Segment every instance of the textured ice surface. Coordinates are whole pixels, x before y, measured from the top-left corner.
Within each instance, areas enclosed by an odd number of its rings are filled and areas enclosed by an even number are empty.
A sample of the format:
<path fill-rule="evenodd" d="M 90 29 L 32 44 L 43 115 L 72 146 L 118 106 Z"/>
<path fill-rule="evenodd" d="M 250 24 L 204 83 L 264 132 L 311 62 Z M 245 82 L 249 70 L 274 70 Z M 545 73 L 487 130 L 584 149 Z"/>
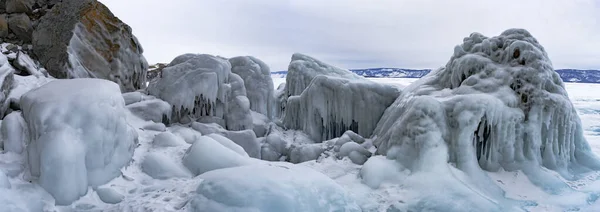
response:
<path fill-rule="evenodd" d="M 580 120 L 566 93 L 563 83 L 553 68 L 543 47 L 526 30 L 510 29 L 496 37 L 488 38 L 475 32 L 465 39 L 463 44 L 455 48 L 454 54 L 446 66 L 433 72 L 404 89 L 402 94 L 385 112 L 374 133 L 376 137 L 374 143 L 378 148 L 378 152 L 395 159 L 410 171 L 452 176 L 455 180 L 471 182 L 466 187 L 452 186 L 457 195 L 483 195 L 490 199 L 473 200 L 470 204 L 483 208 L 502 208 L 503 191 L 492 183 L 483 170 L 490 171 L 506 170 L 510 171 L 521 170 L 538 186 L 550 193 L 559 193 L 571 189 L 556 177 L 543 170 L 545 168 L 556 171 L 565 179 L 575 179 L 582 173 L 600 169 L 600 161 L 592 152 L 583 134 Z M 439 202 L 439 206 L 426 204 L 427 201 L 436 201 L 440 196 L 428 196 L 408 208 L 417 210 L 438 209 L 449 202 Z M 446 168 L 449 161 L 453 167 Z"/>
<path fill-rule="evenodd" d="M 97 186 L 107 182 L 120 174 L 120 169 L 131 160 L 137 135 L 125 120 L 125 112 L 124 101 L 118 85 L 110 81 L 97 79 L 72 79 L 70 80 L 55 80 L 22 96 L 21 101 L 23 116 L 28 126 L 30 138 L 27 148 L 27 167 L 32 176 L 39 177 L 39 184 L 54 196 L 58 205 L 69 204 L 87 193 L 88 186 Z"/>
<path fill-rule="evenodd" d="M 268 212 L 291 211 L 317 211 L 321 212 L 336 211 L 362 211 L 344 189 L 329 178 L 320 173 L 305 167 L 283 163 L 271 163 L 273 164 L 247 166 L 216 170 L 199 176 L 203 180 L 198 187 L 196 196 L 190 200 L 190 211 L 235 211 L 244 212 L 257 211 Z"/>
<path fill-rule="evenodd" d="M 247 96 L 250 102 L 250 109 L 266 116 L 270 119 L 274 116 L 274 109 L 273 82 L 269 68 L 263 61 L 251 56 L 242 56 L 240 57 L 236 57 L 229 59 L 232 67 L 232 72 L 238 75 L 243 79 L 246 90 Z"/>
<path fill-rule="evenodd" d="M 249 112 L 250 106 L 243 80 L 237 75 L 231 72 L 231 64 L 225 59 L 209 55 L 185 54 L 175 58 L 161 73 L 161 77 L 155 80 L 150 83 L 147 90 L 150 94 L 158 97 L 171 104 L 172 108 L 171 118 L 173 122 L 190 121 L 207 117 L 215 119 L 221 119 L 227 129 L 232 130 L 237 130 L 252 129 L 252 118 Z"/>

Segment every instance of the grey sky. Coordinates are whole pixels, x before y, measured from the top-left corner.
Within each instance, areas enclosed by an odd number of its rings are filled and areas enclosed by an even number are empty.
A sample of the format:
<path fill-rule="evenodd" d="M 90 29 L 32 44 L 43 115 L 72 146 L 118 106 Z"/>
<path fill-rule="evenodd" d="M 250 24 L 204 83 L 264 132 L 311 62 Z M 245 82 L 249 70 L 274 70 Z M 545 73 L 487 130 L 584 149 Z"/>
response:
<path fill-rule="evenodd" d="M 472 32 L 479 32 L 487 36 L 494 36 L 509 28 L 524 28 L 530 31 L 546 49 L 556 68 L 600 69 L 600 0 L 519 0 L 485 1 L 473 0 L 270 0 L 99 0 L 110 8 L 112 12 L 131 27 L 145 49 L 144 55 L 150 63 L 169 62 L 176 56 L 183 53 L 205 53 L 230 57 L 242 55 L 252 55 L 261 59 L 271 66 L 272 71 L 285 70 L 293 52 L 301 52 L 338 66 L 348 68 L 387 67 L 414 68 L 436 68 L 444 65 L 452 54 L 453 48 Z"/>

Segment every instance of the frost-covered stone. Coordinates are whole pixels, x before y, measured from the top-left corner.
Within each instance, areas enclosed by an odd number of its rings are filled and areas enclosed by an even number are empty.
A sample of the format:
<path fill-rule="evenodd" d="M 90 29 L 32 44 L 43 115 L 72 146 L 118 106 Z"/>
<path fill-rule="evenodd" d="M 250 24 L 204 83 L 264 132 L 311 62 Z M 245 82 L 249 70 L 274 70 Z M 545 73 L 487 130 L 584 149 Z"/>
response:
<path fill-rule="evenodd" d="M 247 166 L 224 169 L 208 172 L 198 177 L 203 180 L 198 187 L 196 194 L 189 203 L 190 211 L 198 212 L 203 211 L 237 211 L 241 212 L 260 211 L 343 211 L 350 212 L 362 211 L 342 187 L 326 176 L 309 168 L 283 163 L 271 163 L 273 164 Z"/>
<path fill-rule="evenodd" d="M 260 144 L 257 139 L 256 136 L 252 130 L 244 130 L 242 131 L 226 131 L 222 132 L 223 136 L 224 136 L 236 143 L 236 144 L 240 146 L 247 152 L 250 157 L 260 159 Z"/>
<path fill-rule="evenodd" d="M 182 138 L 177 136 L 170 132 L 164 132 L 155 136 L 152 142 L 154 146 L 163 147 L 173 147 L 180 146 L 186 144 L 186 143 Z"/>
<path fill-rule="evenodd" d="M 368 156 L 357 151 L 353 151 L 349 153 L 348 157 L 353 163 L 358 165 L 362 165 L 368 160 Z"/>
<path fill-rule="evenodd" d="M 151 99 L 142 101 L 125 106 L 135 115 L 140 118 L 147 121 L 152 121 L 158 123 L 163 123 L 167 124 L 170 123 L 171 112 L 172 112 L 170 104 L 162 100 L 158 99 Z"/>
<path fill-rule="evenodd" d="M 347 142 L 340 147 L 338 154 L 338 156 L 343 157 L 349 156 L 351 152 L 357 152 L 368 157 L 372 156 L 371 155 L 371 153 L 366 149 L 359 144 L 354 142 Z"/>
<path fill-rule="evenodd" d="M 98 79 L 72 79 L 70 80 L 55 80 L 29 92 L 21 97 L 23 116 L 28 126 L 31 141 L 27 146 L 27 167 L 32 176 L 39 177 L 39 184 L 51 194 L 59 205 L 68 205 L 87 193 L 88 186 L 100 186 L 120 174 L 120 168 L 128 164 L 132 157 L 135 143 L 137 142 L 137 132 L 125 121 L 125 113 L 124 102 L 118 85 L 109 81 Z"/>
<path fill-rule="evenodd" d="M 231 64 L 225 59 L 209 55 L 185 54 L 175 58 L 161 73 L 161 77 L 151 82 L 148 87 L 148 93 L 164 100 L 172 105 L 172 112 L 171 117 L 174 122 L 178 122 L 182 120 L 190 119 L 194 121 L 207 118 L 216 123 L 223 122 L 223 126 L 230 130 L 237 130 L 252 129 L 252 118 L 249 109 L 249 101 L 246 96 L 246 92 L 243 81 L 238 75 L 231 73 Z"/>
<path fill-rule="evenodd" d="M 215 123 L 205 123 L 195 122 L 191 124 L 192 129 L 193 129 L 199 132 L 203 135 L 206 135 L 214 133 L 220 133 L 226 131 L 223 127 Z"/>
<path fill-rule="evenodd" d="M 166 131 L 166 127 L 165 124 L 161 123 L 151 123 L 146 125 L 142 128 L 145 130 L 157 131 L 162 132 Z"/>
<path fill-rule="evenodd" d="M 288 98 L 284 116 L 282 119 L 285 126 L 291 129 L 300 129 L 307 133 L 314 141 L 323 141 L 338 137 L 348 130 L 353 131 L 364 137 L 370 136 L 387 107 L 391 105 L 400 93 L 398 89 L 389 85 L 384 85 L 372 82 L 363 78 L 353 79 L 351 80 L 347 79 L 330 77 L 325 75 L 318 75 L 313 79 L 311 84 L 298 96 L 293 96 Z M 292 81 L 291 77 L 288 73 L 288 80 Z"/>
<path fill-rule="evenodd" d="M 119 193 L 115 190 L 111 188 L 98 188 L 96 191 L 98 196 L 102 202 L 103 201 L 105 203 L 112 204 L 116 204 L 122 202 L 125 197 L 124 196 L 124 195 Z"/>
<path fill-rule="evenodd" d="M 31 57 L 28 55 L 20 51 L 17 55 L 16 61 L 12 63 L 16 66 L 14 67 L 17 68 L 25 72 L 29 75 L 33 75 L 37 77 L 46 77 L 45 75 L 40 69 Z"/>
<path fill-rule="evenodd" d="M 129 105 L 134 103 L 141 102 L 144 98 L 143 99 L 143 95 L 141 92 L 133 91 L 135 92 L 130 92 L 124 93 L 122 94 L 125 101 L 125 105 Z"/>
<path fill-rule="evenodd" d="M 146 72 L 148 68 L 147 62 L 142 55 L 143 50 L 140 44 L 133 34 L 131 28 L 113 15 L 107 7 L 95 0 L 69 0 L 57 4 L 41 18 L 33 33 L 33 50 L 40 62 L 48 71 L 51 75 L 57 78 L 100 78 L 109 80 L 117 83 L 123 92 L 132 91 L 146 87 Z"/>
<path fill-rule="evenodd" d="M 565 179 L 574 179 L 581 173 L 600 169 L 600 159 L 592 153 L 583 133 L 581 122 L 565 90 L 564 84 L 554 70 L 544 49 L 530 33 L 521 29 L 508 29 L 499 36 L 489 38 L 475 32 L 454 49 L 454 54 L 446 66 L 429 74 L 406 88 L 401 96 L 385 112 L 374 133 L 376 137 L 374 143 L 378 148 L 378 152 L 396 160 L 409 170 L 424 172 L 446 170 L 450 162 L 467 176 L 475 189 L 488 196 L 503 197 L 503 193 L 482 170 L 492 171 L 505 170 L 522 170 L 533 183 L 548 191 L 571 189 L 549 172 L 543 171 L 542 167 L 559 172 Z"/>
<path fill-rule="evenodd" d="M 29 141 L 29 132 L 28 127 L 23 117 L 20 112 L 12 112 L 3 119 L 0 128 L 1 139 L 0 143 L 0 147 L 4 146 L 3 147 L 5 151 L 13 152 L 18 154 L 22 153 L 26 145 Z"/>
<path fill-rule="evenodd" d="M 223 136 L 222 135 L 213 133 L 213 134 L 206 135 L 218 142 L 222 145 L 230 149 L 243 156 L 248 157 L 249 157 L 248 153 L 242 147 L 231 140 L 230 139 Z"/>
<path fill-rule="evenodd" d="M 184 141 L 188 143 L 188 144 L 192 144 L 193 143 L 202 136 L 202 133 L 199 132 L 195 130 L 191 129 L 187 127 L 179 126 L 173 126 L 169 128 L 171 130 L 173 134 L 177 135 L 184 139 Z"/>
<path fill-rule="evenodd" d="M 228 59 L 232 66 L 232 72 L 238 75 L 243 79 L 248 98 L 250 102 L 250 109 L 264 115 L 270 119 L 274 117 L 274 104 L 273 87 L 274 87 L 269 67 L 262 61 L 252 56 L 242 56 Z"/>
<path fill-rule="evenodd" d="M 155 179 L 159 179 L 182 178 L 187 178 L 192 177 L 191 173 L 180 163 L 176 162 L 172 159 L 161 153 L 154 152 L 147 154 L 142 162 L 141 167 L 142 171 L 150 176 Z"/>
<path fill-rule="evenodd" d="M 289 158 L 289 162 L 294 163 L 300 163 L 304 162 L 318 159 L 325 150 L 324 146 L 321 144 L 304 144 L 300 145 L 294 146 L 290 148 Z"/>
<path fill-rule="evenodd" d="M 214 170 L 246 165 L 250 164 L 251 162 L 249 157 L 245 157 L 230 149 L 224 146 L 217 141 L 207 136 L 202 136 L 201 138 L 194 142 L 190 148 L 187 151 L 183 158 L 183 163 L 195 176 Z"/>
<path fill-rule="evenodd" d="M 267 133 L 269 126 L 270 121 L 269 118 L 262 114 L 258 113 L 254 111 L 251 111 L 253 123 L 253 130 L 255 133 L 257 137 L 264 137 Z"/>
<path fill-rule="evenodd" d="M 15 79 L 14 74 L 15 71 L 8 61 L 8 58 L 4 54 L 0 54 L 0 102 L 3 102 L 2 106 L 0 109 L 0 116 L 4 116 L 10 104 L 10 100 L 9 96 L 12 88 L 13 88 Z"/>

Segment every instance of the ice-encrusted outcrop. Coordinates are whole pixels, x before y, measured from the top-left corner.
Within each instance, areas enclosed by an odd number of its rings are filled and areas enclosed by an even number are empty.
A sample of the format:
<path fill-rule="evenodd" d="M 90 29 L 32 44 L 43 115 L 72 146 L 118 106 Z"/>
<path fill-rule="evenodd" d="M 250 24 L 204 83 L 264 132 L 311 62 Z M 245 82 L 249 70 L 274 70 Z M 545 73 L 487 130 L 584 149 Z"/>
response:
<path fill-rule="evenodd" d="M 269 68 L 263 61 L 251 56 L 242 56 L 228 59 L 232 66 L 232 72 L 238 75 L 243 79 L 246 91 L 250 104 L 250 109 L 266 116 L 270 119 L 274 117 L 274 109 L 273 82 Z"/>
<path fill-rule="evenodd" d="M 87 193 L 89 186 L 96 187 L 107 182 L 121 173 L 120 169 L 131 161 L 135 144 L 137 140 L 137 132 L 125 121 L 125 112 L 124 101 L 118 85 L 110 81 L 99 79 L 72 79 L 68 80 L 55 80 L 25 94 L 21 98 L 22 114 L 27 124 L 27 128 L 30 139 L 26 148 L 28 170 L 33 177 L 39 177 L 38 183 L 55 198 L 58 205 L 68 205 Z"/>
<path fill-rule="evenodd" d="M 252 129 L 252 117 L 250 111 L 250 107 L 243 81 L 238 75 L 231 72 L 231 65 L 228 60 L 216 56 L 201 54 L 185 54 L 175 58 L 161 73 L 160 77 L 150 83 L 147 89 L 148 93 L 166 101 L 172 105 L 171 121 L 176 122 L 200 120 L 208 120 L 210 122 L 222 123 L 228 130 L 239 130 Z"/>
<path fill-rule="evenodd" d="M 281 100 L 286 101 L 282 119 L 284 126 L 291 129 L 300 129 L 307 133 L 314 141 L 322 141 L 338 137 L 348 130 L 352 130 L 364 137 L 369 137 L 373 131 L 386 108 L 391 105 L 401 92 L 397 88 L 389 85 L 378 84 L 356 75 L 349 71 L 331 66 L 304 55 L 295 54 L 289 67 L 285 88 L 286 97 Z"/>
<path fill-rule="evenodd" d="M 592 152 L 582 132 L 582 125 L 559 76 L 553 69 L 545 50 L 528 31 L 520 29 L 509 29 L 498 36 L 489 38 L 475 32 L 465 39 L 463 44 L 455 47 L 454 54 L 446 66 L 431 73 L 406 88 L 403 93 L 386 111 L 374 132 L 374 143 L 378 148 L 378 152 L 396 160 L 411 171 L 440 171 L 445 164 L 451 163 L 468 176 L 481 192 L 487 195 L 499 190 L 482 170 L 495 171 L 502 169 L 510 171 L 521 170 L 528 175 L 532 182 L 548 191 L 558 191 L 569 188 L 539 167 L 543 167 L 559 172 L 565 179 L 574 179 L 579 173 L 600 169 L 600 160 Z"/>
<path fill-rule="evenodd" d="M 107 7 L 95 0 L 86 0 L 70 1 L 65 0 L 55 6 L 45 15 L 41 18 L 33 33 L 33 50 L 39 60 L 52 76 L 59 78 L 98 78 L 107 79 L 119 84 L 123 92 L 137 90 L 146 86 L 146 73 L 149 66 L 142 54 L 143 50 L 140 44 L 133 34 L 131 28 L 113 15 Z"/>

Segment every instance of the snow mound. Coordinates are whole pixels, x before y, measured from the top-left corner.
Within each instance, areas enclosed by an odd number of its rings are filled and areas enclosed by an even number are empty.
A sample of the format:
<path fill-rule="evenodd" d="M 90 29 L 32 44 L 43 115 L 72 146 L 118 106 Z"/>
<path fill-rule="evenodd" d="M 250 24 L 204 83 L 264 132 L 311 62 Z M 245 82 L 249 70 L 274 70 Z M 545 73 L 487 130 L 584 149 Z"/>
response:
<path fill-rule="evenodd" d="M 245 157 L 230 149 L 224 146 L 212 138 L 207 136 L 202 136 L 201 138 L 194 142 L 190 148 L 188 149 L 183 158 L 183 164 L 195 175 L 199 175 L 214 170 L 232 167 L 247 165 L 251 163 L 250 159 L 249 157 Z"/>
<path fill-rule="evenodd" d="M 216 170 L 199 176 L 203 180 L 198 187 L 196 196 L 189 203 L 190 211 L 237 211 L 241 212 L 260 211 L 266 212 L 271 211 L 344 211 L 348 212 L 361 210 L 345 191 L 342 187 L 326 176 L 309 168 L 285 163 L 271 163 L 273 164 L 247 166 Z"/>
<path fill-rule="evenodd" d="M 299 96 L 292 96 L 287 99 L 284 116 L 282 118 L 283 123 L 287 128 L 294 129 L 300 129 L 310 135 L 313 140 L 318 141 L 323 141 L 338 137 L 348 130 L 353 131 L 364 137 L 370 136 L 384 112 L 394 101 L 399 96 L 400 91 L 393 86 L 380 84 L 362 78 L 354 79 L 347 79 L 332 77 L 324 75 L 319 75 L 314 77 L 312 81 Z M 290 79 L 290 75 L 288 75 L 288 81 L 292 81 L 296 79 Z"/>
<path fill-rule="evenodd" d="M 243 79 L 248 98 L 250 102 L 250 109 L 266 116 L 270 119 L 274 117 L 274 103 L 273 88 L 274 86 L 269 67 L 262 61 L 252 56 L 242 56 L 229 59 L 232 66 L 232 72 L 238 75 Z"/>
<path fill-rule="evenodd" d="M 406 88 L 403 93 L 386 111 L 374 132 L 374 143 L 378 148 L 378 152 L 396 160 L 412 172 L 425 172 L 441 176 L 446 175 L 458 181 L 469 179 L 473 188 L 464 188 L 453 182 L 452 191 L 462 194 L 474 192 L 489 199 L 471 203 L 484 207 L 501 205 L 497 198 L 503 198 L 503 191 L 490 180 L 483 170 L 495 172 L 503 169 L 508 171 L 521 170 L 537 185 L 549 192 L 559 192 L 570 189 L 566 184 L 541 169 L 555 170 L 567 179 L 575 179 L 582 173 L 600 169 L 600 159 L 590 151 L 590 147 L 583 136 L 581 122 L 565 90 L 563 82 L 554 70 L 544 49 L 530 33 L 521 29 L 510 29 L 491 39 L 475 32 L 465 39 L 463 44 L 455 47 L 454 54 L 446 66 L 431 73 Z M 422 202 L 439 200 L 440 196 L 431 196 L 421 200 L 415 207 L 422 209 L 439 207 Z M 453 167 L 447 168 L 450 162 L 466 177 L 457 177 Z M 453 173 L 440 174 L 440 170 Z"/>
<path fill-rule="evenodd" d="M 198 119 L 206 117 L 220 119 L 228 130 L 237 130 L 252 129 L 252 118 L 249 111 L 250 107 L 243 81 L 238 75 L 231 72 L 231 64 L 225 59 L 209 55 L 189 54 L 185 54 L 175 58 L 162 72 L 161 77 L 151 82 L 147 89 L 148 93 L 166 101 L 172 105 L 172 109 L 171 118 L 173 122 L 182 122 L 194 121 Z"/>
<path fill-rule="evenodd" d="M 88 186 L 96 187 L 105 183 L 120 174 L 120 168 L 128 164 L 132 157 L 135 143 L 137 142 L 137 133 L 128 124 L 125 119 L 125 112 L 124 101 L 118 85 L 109 81 L 98 79 L 72 79 L 70 80 L 55 80 L 25 94 L 21 97 L 22 114 L 27 124 L 30 137 L 27 148 L 27 168 L 33 177 L 39 177 L 39 184 L 51 194 L 59 205 L 68 205 L 87 193 Z"/>

